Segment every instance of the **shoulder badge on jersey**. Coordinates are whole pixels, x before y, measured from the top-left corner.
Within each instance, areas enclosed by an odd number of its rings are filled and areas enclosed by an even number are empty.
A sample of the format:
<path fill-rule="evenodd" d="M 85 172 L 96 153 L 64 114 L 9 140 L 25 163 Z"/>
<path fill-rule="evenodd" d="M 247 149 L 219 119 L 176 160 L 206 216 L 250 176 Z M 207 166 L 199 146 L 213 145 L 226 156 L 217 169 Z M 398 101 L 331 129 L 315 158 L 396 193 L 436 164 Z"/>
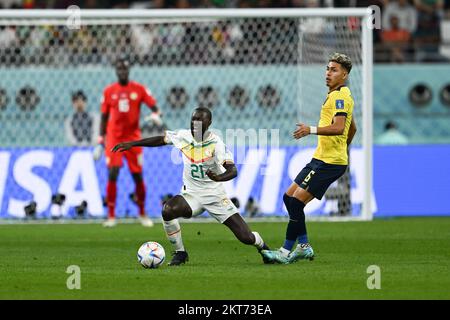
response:
<path fill-rule="evenodd" d="M 336 100 L 336 105 L 335 103 L 336 109 L 344 109 L 344 100 Z"/>
<path fill-rule="evenodd" d="M 208 149 L 207 148 L 204 152 L 205 156 L 209 158 L 210 157 L 212 156 L 212 151 Z"/>

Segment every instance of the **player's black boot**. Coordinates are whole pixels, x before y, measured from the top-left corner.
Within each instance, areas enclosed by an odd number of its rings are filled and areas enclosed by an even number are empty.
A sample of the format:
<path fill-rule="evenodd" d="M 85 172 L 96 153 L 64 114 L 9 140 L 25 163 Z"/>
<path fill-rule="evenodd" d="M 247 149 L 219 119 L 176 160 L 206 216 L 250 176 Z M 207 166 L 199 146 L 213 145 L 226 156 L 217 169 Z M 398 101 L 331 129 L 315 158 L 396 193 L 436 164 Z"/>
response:
<path fill-rule="evenodd" d="M 171 261 L 171 262 L 168 263 L 169 266 L 174 266 L 183 264 L 187 262 L 188 260 L 188 255 L 186 251 L 176 251 L 174 252 L 173 253 L 173 257 Z"/>
<path fill-rule="evenodd" d="M 263 262 L 265 264 L 273 264 L 276 262 L 272 260 L 271 260 L 264 256 L 261 252 L 263 250 L 270 250 L 270 249 L 265 243 L 263 247 L 264 248 L 258 249 L 258 253 L 262 256 Z"/>

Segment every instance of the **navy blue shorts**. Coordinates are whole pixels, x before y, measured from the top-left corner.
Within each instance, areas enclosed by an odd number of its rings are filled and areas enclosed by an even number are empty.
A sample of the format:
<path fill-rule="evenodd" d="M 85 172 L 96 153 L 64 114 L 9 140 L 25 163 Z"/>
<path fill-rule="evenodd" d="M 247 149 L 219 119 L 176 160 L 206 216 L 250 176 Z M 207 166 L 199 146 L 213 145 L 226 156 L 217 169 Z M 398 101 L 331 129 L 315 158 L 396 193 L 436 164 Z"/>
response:
<path fill-rule="evenodd" d="M 340 165 L 328 164 L 320 160 L 313 158 L 301 171 L 294 180 L 296 184 L 310 193 L 316 198 L 320 200 L 323 196 L 330 185 L 344 174 L 347 168 L 347 165 Z"/>

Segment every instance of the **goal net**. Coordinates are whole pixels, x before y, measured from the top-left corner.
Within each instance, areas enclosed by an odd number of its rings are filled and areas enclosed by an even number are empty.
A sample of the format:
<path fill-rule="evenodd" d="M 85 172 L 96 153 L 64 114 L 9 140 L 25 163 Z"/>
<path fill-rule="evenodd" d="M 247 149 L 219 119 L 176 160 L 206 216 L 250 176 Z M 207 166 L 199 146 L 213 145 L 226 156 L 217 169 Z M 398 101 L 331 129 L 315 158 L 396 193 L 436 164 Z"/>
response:
<path fill-rule="evenodd" d="M 346 53 L 353 63 L 349 84 L 355 102 L 354 115 L 358 130 L 351 148 L 350 169 L 338 182 L 332 185 L 321 201 L 315 200 L 307 207 L 308 219 L 371 219 L 373 203 L 371 196 L 371 32 L 365 25 L 367 14 L 365 9 L 251 10 L 78 10 L 74 7 L 69 10 L 0 11 L 0 180 L 0 218 L 22 218 L 26 216 L 26 207 L 35 202 L 37 218 L 62 217 L 76 217 L 83 200 L 87 205 L 87 213 L 92 217 L 105 217 L 103 203 L 107 176 L 104 158 L 97 162 L 92 159 L 92 151 L 98 131 L 101 98 L 104 87 L 116 80 L 113 62 L 120 56 L 128 56 L 132 65 L 130 78 L 147 86 L 156 98 L 166 126 L 158 126 L 148 120 L 149 110 L 143 106 L 141 113 L 141 126 L 144 136 L 159 134 L 165 129 L 175 130 L 189 127 L 191 111 L 198 106 L 206 106 L 213 111 L 213 127 L 233 152 L 240 175 L 225 186 L 245 217 L 270 216 L 286 216 L 281 196 L 298 173 L 311 158 L 317 143 L 317 136 L 310 136 L 298 141 L 291 137 L 297 123 L 318 124 L 322 102 L 326 99 L 325 72 L 329 55 L 335 52 Z M 163 199 L 178 193 L 182 183 L 180 157 L 168 148 L 145 149 L 144 176 L 147 187 L 147 212 L 154 217 L 159 217 Z M 116 214 L 120 217 L 136 216 L 137 209 L 133 201 L 134 184 L 125 165 L 119 178 Z M 85 100 L 85 116 L 78 115 L 71 97 L 81 97 Z M 65 194 L 65 200 L 61 207 L 53 201 L 56 194 Z"/>

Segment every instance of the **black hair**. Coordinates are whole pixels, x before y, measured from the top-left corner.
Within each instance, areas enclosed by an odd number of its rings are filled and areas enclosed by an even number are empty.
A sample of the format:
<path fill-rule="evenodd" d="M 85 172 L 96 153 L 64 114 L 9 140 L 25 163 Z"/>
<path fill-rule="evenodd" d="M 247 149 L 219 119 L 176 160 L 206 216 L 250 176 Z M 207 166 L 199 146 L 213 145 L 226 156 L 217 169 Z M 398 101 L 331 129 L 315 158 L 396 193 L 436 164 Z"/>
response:
<path fill-rule="evenodd" d="M 385 130 L 396 129 L 397 127 L 396 123 L 392 121 L 387 121 L 385 124 Z"/>
<path fill-rule="evenodd" d="M 194 113 L 197 112 L 201 112 L 206 113 L 210 121 L 212 121 L 212 114 L 209 108 L 203 107 L 196 107 L 198 108 L 194 109 Z"/>
<path fill-rule="evenodd" d="M 76 100 L 76 99 L 80 98 L 84 101 L 87 101 L 87 97 L 86 96 L 82 90 L 79 90 L 72 93 L 72 101 Z"/>
<path fill-rule="evenodd" d="M 352 68 L 352 63 L 350 59 L 347 55 L 341 53 L 337 53 L 337 52 L 331 55 L 329 59 L 329 62 L 335 62 L 339 64 L 340 64 L 349 74 Z"/>

